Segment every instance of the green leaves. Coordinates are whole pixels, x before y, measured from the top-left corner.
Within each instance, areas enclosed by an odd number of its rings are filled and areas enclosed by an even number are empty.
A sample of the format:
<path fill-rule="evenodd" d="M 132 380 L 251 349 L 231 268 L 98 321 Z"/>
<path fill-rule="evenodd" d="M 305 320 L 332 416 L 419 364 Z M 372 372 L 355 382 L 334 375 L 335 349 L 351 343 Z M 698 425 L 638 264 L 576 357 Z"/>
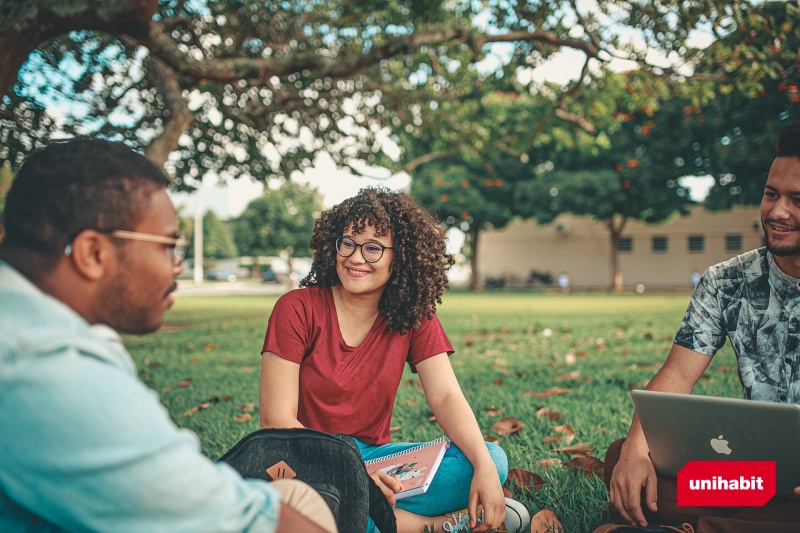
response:
<path fill-rule="evenodd" d="M 252 256 L 265 256 L 278 255 L 285 250 L 291 249 L 291 255 L 301 257 L 311 255 L 308 246 L 316 218 L 322 210 L 321 196 L 314 188 L 291 181 L 286 181 L 277 189 L 267 188 L 263 196 L 252 201 L 245 210 L 234 222 L 234 237 L 241 254 Z"/>

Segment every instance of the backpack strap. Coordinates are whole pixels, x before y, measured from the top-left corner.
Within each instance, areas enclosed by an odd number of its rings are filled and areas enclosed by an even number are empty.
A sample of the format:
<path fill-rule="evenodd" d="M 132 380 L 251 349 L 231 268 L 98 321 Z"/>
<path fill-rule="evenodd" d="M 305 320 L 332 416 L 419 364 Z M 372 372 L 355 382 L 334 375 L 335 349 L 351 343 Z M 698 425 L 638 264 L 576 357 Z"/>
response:
<path fill-rule="evenodd" d="M 389 504 L 385 496 L 372 479 L 368 475 L 369 493 L 369 515 L 381 533 L 396 533 L 396 520 L 393 509 Z"/>

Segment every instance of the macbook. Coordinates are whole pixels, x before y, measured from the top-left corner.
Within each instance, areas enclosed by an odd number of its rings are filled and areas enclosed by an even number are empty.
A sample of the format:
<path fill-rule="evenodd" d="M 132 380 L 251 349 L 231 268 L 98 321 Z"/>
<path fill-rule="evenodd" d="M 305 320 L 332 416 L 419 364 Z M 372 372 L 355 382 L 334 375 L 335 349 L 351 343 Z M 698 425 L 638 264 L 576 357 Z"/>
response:
<path fill-rule="evenodd" d="M 800 405 L 640 390 L 632 390 L 632 395 L 656 471 L 666 477 L 676 477 L 679 470 L 688 462 L 694 460 L 765 460 L 776 461 L 777 480 L 776 493 L 780 496 L 794 496 L 793 489 L 800 485 Z"/>

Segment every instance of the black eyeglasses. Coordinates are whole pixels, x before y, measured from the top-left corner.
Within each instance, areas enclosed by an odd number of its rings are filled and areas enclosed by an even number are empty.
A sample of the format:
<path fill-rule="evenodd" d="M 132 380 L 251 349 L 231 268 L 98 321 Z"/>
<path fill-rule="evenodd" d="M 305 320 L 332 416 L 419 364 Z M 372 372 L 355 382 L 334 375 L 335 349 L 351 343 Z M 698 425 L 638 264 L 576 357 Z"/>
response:
<path fill-rule="evenodd" d="M 361 254 L 364 260 L 369 263 L 376 263 L 382 258 L 383 254 L 386 249 L 393 249 L 393 247 L 383 246 L 382 244 L 374 242 L 369 242 L 361 244 L 357 244 L 352 238 L 344 236 L 340 236 L 336 238 L 336 248 L 337 254 L 343 257 L 350 257 L 355 251 L 357 247 L 361 247 Z"/>

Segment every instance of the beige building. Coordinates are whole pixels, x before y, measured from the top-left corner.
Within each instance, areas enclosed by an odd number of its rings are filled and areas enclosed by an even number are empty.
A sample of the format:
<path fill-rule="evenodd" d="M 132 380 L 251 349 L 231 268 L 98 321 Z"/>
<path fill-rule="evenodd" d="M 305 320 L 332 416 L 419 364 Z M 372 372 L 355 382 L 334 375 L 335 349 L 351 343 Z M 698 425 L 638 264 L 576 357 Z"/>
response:
<path fill-rule="evenodd" d="M 653 225 L 628 220 L 619 243 L 619 264 L 624 287 L 633 287 L 641 283 L 647 288 L 669 288 L 692 287 L 692 273 L 702 274 L 707 267 L 763 245 L 763 238 L 758 207 L 738 207 L 728 211 L 711 213 L 696 205 L 689 216 L 674 218 L 662 224 Z M 550 275 L 553 286 L 558 286 L 558 275 L 566 273 L 572 288 L 610 287 L 611 282 L 610 235 L 605 226 L 587 217 L 562 214 L 551 224 L 542 226 L 530 221 L 515 221 L 502 230 L 487 230 L 481 234 L 477 262 L 481 283 L 502 277 L 506 286 L 526 286 L 536 272 L 539 286 Z"/>

